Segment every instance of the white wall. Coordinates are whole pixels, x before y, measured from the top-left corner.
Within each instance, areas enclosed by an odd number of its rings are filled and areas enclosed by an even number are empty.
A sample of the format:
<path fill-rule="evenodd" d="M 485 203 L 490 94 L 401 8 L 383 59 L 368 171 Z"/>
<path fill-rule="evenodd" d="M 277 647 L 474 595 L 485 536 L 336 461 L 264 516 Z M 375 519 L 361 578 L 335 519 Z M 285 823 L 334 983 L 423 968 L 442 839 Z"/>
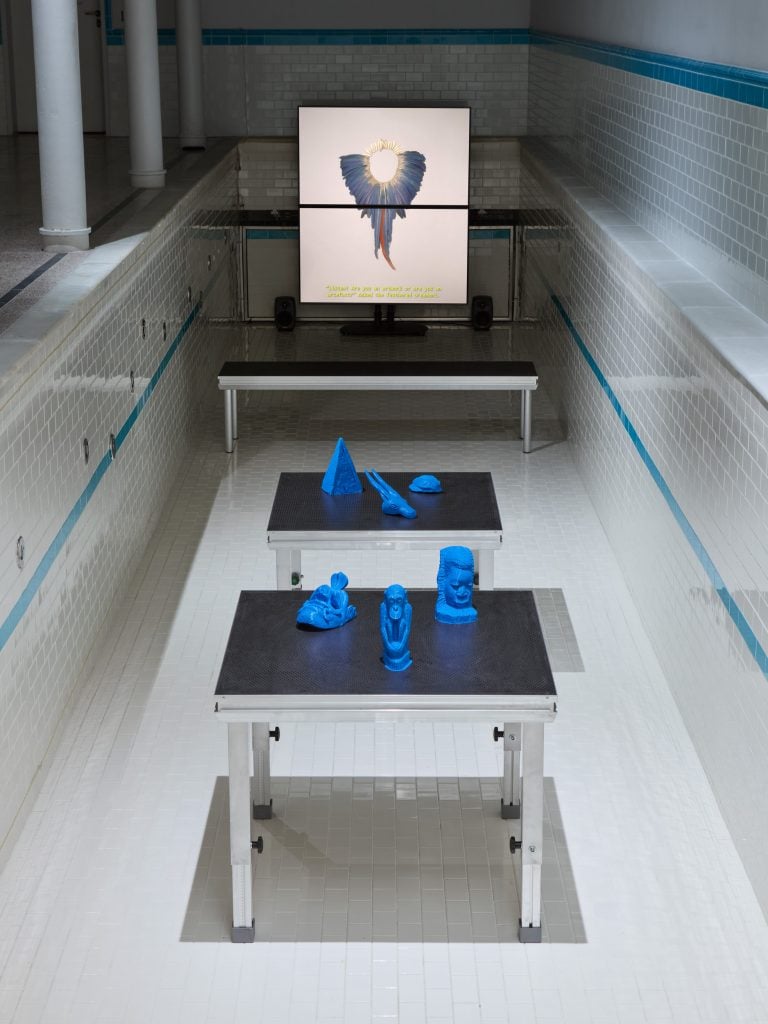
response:
<path fill-rule="evenodd" d="M 202 25 L 211 28 L 388 28 L 457 28 L 461 27 L 484 28 L 528 27 L 530 0 L 478 0 L 470 5 L 461 3 L 421 4 L 403 0 L 391 0 L 386 4 L 363 4 L 345 0 L 289 0 L 279 3 L 255 3 L 250 0 L 202 0 Z M 160 27 L 171 27 L 174 23 L 174 0 L 158 0 L 158 19 Z M 119 11 L 124 1 L 113 4 Z"/>
<path fill-rule="evenodd" d="M 764 70 L 768 69 L 768 3 L 764 0 L 682 0 L 594 0 L 531 0 L 531 29 L 681 56 L 699 60 Z"/>
<path fill-rule="evenodd" d="M 154 527 L 185 451 L 198 406 L 226 355 L 206 328 L 207 317 L 232 308 L 231 293 L 237 274 L 227 225 L 236 202 L 236 158 L 232 151 L 99 284 L 40 335 L 44 317 L 39 308 L 20 318 L 0 342 L 0 534 L 4 539 L 0 559 L 0 863 L 10 843 L 82 677 L 83 666 L 114 600 L 126 585 Z M 109 433 L 124 439 L 113 462 L 109 459 Z M 23 566 L 16 565 L 16 538 L 23 537 L 26 551 Z M 41 303 L 54 310 L 63 299 L 53 290 Z M 89 438 L 90 458 L 86 465 L 82 439 Z M 89 258 L 97 264 L 102 257 L 97 250 Z M 86 274 L 87 260 L 77 273 Z"/>
<path fill-rule="evenodd" d="M 528 43 L 464 45 L 459 41 L 455 44 L 350 45 L 213 45 L 204 47 L 204 95 L 207 136 L 295 136 L 297 132 L 297 107 L 302 103 L 379 102 L 468 103 L 472 109 L 472 136 L 516 136 L 526 132 L 528 105 Z M 125 76 L 125 46 L 108 46 L 110 134 L 126 135 L 128 128 Z M 177 134 L 177 95 L 174 46 L 161 45 L 160 52 L 163 133 L 169 137 Z"/>
<path fill-rule="evenodd" d="M 745 311 L 658 242 L 642 241 L 645 234 L 576 177 L 568 161 L 523 142 L 523 163 L 540 179 L 548 172 L 551 191 L 546 205 L 562 212 L 550 229 L 529 242 L 524 287 L 528 311 L 541 316 L 542 327 L 536 362 L 544 387 L 566 425 L 569 444 L 591 498 L 612 545 L 648 635 L 764 912 L 768 913 L 768 821 L 762 810 L 768 779 L 768 680 L 758 645 L 768 650 L 768 450 L 768 402 L 715 350 L 712 340 L 730 322 L 732 331 L 744 330 Z M 752 319 L 753 341 L 768 349 L 768 326 Z M 642 780 L 638 778 L 638 814 L 654 815 L 654 805 L 645 805 Z M 678 799 L 675 779 L 669 779 L 668 800 Z M 633 440 L 632 430 L 654 465 L 652 469 Z M 569 325 L 550 296 L 555 295 L 569 319 Z"/>
<path fill-rule="evenodd" d="M 765 206 L 768 177 L 765 172 L 768 143 L 768 114 L 762 107 L 665 81 L 663 63 L 640 62 L 634 72 L 601 64 L 588 47 L 556 44 L 530 47 L 529 134 L 545 139 L 576 166 L 585 179 L 627 214 L 763 318 L 768 320 L 768 223 Z M 738 89 L 721 74 L 716 81 L 723 92 Z"/>

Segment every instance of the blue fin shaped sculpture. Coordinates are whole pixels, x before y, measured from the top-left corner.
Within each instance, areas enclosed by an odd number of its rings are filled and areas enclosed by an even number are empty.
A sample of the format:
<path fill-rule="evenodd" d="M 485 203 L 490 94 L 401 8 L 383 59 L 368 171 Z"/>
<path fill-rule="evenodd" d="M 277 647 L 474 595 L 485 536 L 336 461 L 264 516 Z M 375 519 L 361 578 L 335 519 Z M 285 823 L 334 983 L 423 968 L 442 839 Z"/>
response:
<path fill-rule="evenodd" d="M 363 488 L 348 450 L 342 437 L 337 440 L 336 446 L 321 484 L 321 488 L 326 494 L 335 495 L 361 493 Z"/>
<path fill-rule="evenodd" d="M 399 515 L 411 519 L 417 517 L 417 513 L 394 488 L 389 485 L 375 470 L 366 470 L 365 475 L 371 485 L 382 496 L 382 511 L 389 515 Z"/>

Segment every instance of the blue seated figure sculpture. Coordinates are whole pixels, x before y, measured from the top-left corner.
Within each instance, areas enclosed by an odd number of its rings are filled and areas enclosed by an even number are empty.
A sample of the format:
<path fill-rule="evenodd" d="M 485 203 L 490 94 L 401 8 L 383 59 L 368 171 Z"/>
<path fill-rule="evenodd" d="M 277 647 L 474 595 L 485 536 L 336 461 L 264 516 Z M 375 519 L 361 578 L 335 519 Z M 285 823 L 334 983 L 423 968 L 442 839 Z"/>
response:
<path fill-rule="evenodd" d="M 408 646 L 412 617 L 412 607 L 407 599 L 407 591 L 400 584 L 392 584 L 384 592 L 384 599 L 380 606 L 380 625 L 383 647 L 382 662 L 389 671 L 403 671 L 413 663 Z"/>
<path fill-rule="evenodd" d="M 409 486 L 409 490 L 416 493 L 438 493 L 442 492 L 442 486 L 440 480 L 432 474 L 424 474 L 416 477 L 412 480 Z"/>
<path fill-rule="evenodd" d="M 366 470 L 365 475 L 371 485 L 382 496 L 382 511 L 389 515 L 400 515 L 406 518 L 416 518 L 417 513 L 394 488 L 389 485 L 375 470 Z"/>
<path fill-rule="evenodd" d="M 474 580 L 474 556 L 469 548 L 457 545 L 445 547 L 440 550 L 440 559 L 437 579 L 438 595 L 435 610 L 435 617 L 438 622 L 453 624 L 466 624 L 476 620 L 478 612 L 472 605 L 472 592 Z"/>
<path fill-rule="evenodd" d="M 332 575 L 330 585 L 323 584 L 316 588 L 299 609 L 296 620 L 298 626 L 308 629 L 325 630 L 342 626 L 357 615 L 356 607 L 349 603 L 349 595 L 344 591 L 349 581 L 344 572 L 337 572 Z"/>

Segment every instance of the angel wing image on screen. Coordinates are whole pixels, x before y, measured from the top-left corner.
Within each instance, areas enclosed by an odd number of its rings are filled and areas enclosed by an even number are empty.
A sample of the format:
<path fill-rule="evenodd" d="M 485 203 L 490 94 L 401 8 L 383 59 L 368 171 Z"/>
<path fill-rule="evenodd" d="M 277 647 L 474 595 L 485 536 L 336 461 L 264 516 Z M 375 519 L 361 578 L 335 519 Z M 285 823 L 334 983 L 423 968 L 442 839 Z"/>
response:
<path fill-rule="evenodd" d="M 358 205 L 368 207 L 361 211 L 361 217 L 370 219 L 374 234 L 374 254 L 377 259 L 380 250 L 385 261 L 392 269 L 396 269 L 390 257 L 394 217 L 406 218 L 406 210 L 419 191 L 426 169 L 426 159 L 423 154 L 412 150 L 403 150 L 395 141 L 378 139 L 361 154 L 352 154 L 339 157 L 341 172 L 346 186 Z M 390 177 L 383 181 L 373 173 L 372 160 L 377 161 L 377 169 L 381 161 L 375 160 L 379 154 L 392 155 L 396 161 Z"/>

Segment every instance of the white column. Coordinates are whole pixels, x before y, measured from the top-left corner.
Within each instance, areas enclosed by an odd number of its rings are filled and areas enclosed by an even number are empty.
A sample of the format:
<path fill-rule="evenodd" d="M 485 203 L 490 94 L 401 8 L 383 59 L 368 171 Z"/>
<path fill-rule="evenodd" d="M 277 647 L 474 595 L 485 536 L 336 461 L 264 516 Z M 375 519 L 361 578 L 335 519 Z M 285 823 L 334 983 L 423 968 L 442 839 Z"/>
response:
<path fill-rule="evenodd" d="M 176 0 L 176 50 L 178 74 L 179 116 L 179 143 L 182 148 L 189 149 L 205 148 L 206 144 L 203 107 L 203 82 L 202 33 L 200 7 L 200 0 Z"/>
<path fill-rule="evenodd" d="M 128 79 L 130 169 L 131 185 L 141 188 L 162 188 L 165 182 L 165 171 L 163 163 L 159 62 L 157 31 L 156 0 L 125 0 L 125 37 Z"/>
<path fill-rule="evenodd" d="M 32 15 L 43 225 L 40 229 L 44 249 L 56 252 L 88 249 L 90 228 L 87 224 L 85 179 L 76 0 L 31 0 Z"/>

